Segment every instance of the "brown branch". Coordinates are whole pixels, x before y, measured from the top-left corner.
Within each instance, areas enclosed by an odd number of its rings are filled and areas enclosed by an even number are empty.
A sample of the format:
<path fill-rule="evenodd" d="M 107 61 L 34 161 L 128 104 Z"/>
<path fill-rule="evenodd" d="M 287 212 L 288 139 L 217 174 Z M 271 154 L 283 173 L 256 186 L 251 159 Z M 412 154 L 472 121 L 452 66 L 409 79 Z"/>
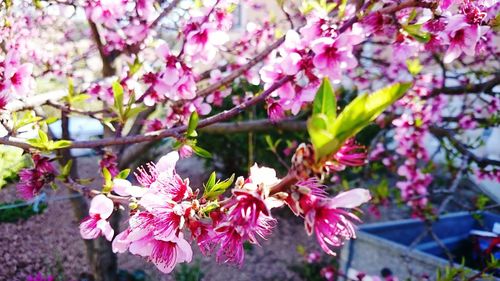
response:
<path fill-rule="evenodd" d="M 105 138 L 100 140 L 78 141 L 73 142 L 68 148 L 91 148 L 115 145 L 120 145 L 138 143 L 159 140 L 168 137 L 174 137 L 179 136 L 186 131 L 187 126 L 183 125 L 175 128 L 143 134 L 116 138 Z M 286 76 L 279 80 L 266 90 L 260 94 L 230 109 L 210 117 L 204 119 L 199 122 L 198 128 L 203 128 L 213 124 L 227 120 L 237 115 L 246 109 L 255 105 L 261 102 L 273 92 L 284 84 L 292 80 L 294 76 Z M 35 148 L 30 145 L 24 140 L 12 137 L 2 137 L 0 140 L 0 144 L 15 146 L 26 149 Z"/>
<path fill-rule="evenodd" d="M 460 95 L 474 93 L 492 93 L 492 90 L 496 85 L 500 84 L 500 74 L 496 74 L 495 77 L 488 81 L 481 83 L 468 85 L 464 86 L 460 86 L 441 88 L 433 89 L 429 97 L 433 97 L 437 96 L 441 94 L 450 95 Z"/>
<path fill-rule="evenodd" d="M 500 166 L 500 160 L 497 160 L 478 156 L 469 150 L 467 146 L 458 140 L 453 132 L 447 129 L 436 127 L 434 126 L 429 128 L 429 130 L 435 137 L 440 138 L 445 138 L 449 140 L 449 141 L 457 151 L 466 156 L 469 160 L 474 162 L 480 167 L 485 167 L 489 165 Z"/>
<path fill-rule="evenodd" d="M 158 17 L 149 25 L 149 29 L 155 28 L 165 16 L 166 16 L 179 4 L 180 0 L 174 0 L 166 7 L 165 7 Z"/>
<path fill-rule="evenodd" d="M 93 39 L 98 49 L 101 59 L 103 65 L 102 68 L 102 74 L 104 77 L 108 77 L 114 75 L 115 71 L 115 70 L 112 66 L 112 61 L 109 56 L 105 53 L 104 46 L 99 33 L 97 25 L 89 18 L 88 17 L 88 22 L 91 30 Z"/>
<path fill-rule="evenodd" d="M 288 131 L 302 131 L 306 130 L 306 121 L 287 120 L 276 122 L 266 119 L 262 119 L 260 120 L 253 120 L 249 121 L 237 122 L 217 123 L 201 129 L 200 131 L 204 133 L 213 134 L 240 133 L 252 131 L 253 132 L 260 132 L 277 130 Z"/>

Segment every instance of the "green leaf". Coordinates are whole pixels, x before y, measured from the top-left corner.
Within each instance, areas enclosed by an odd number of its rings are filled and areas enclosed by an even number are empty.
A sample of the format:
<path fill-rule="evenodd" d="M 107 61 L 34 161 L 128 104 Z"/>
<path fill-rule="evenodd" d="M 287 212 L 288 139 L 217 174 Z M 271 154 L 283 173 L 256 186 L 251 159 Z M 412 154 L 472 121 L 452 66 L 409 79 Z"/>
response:
<path fill-rule="evenodd" d="M 419 59 L 417 58 L 413 59 L 408 59 L 406 62 L 407 67 L 410 74 L 414 76 L 418 75 L 421 71 L 423 68 L 423 67 L 420 63 Z"/>
<path fill-rule="evenodd" d="M 196 111 L 193 111 L 189 119 L 188 125 L 187 129 L 186 134 L 188 137 L 196 137 L 197 135 L 195 131 L 196 127 L 198 126 L 199 118 L 199 117 Z"/>
<path fill-rule="evenodd" d="M 142 64 L 137 57 L 136 57 L 133 63 L 132 64 L 128 63 L 129 67 L 130 76 L 132 76 L 139 71 L 142 66 Z"/>
<path fill-rule="evenodd" d="M 396 83 L 375 92 L 369 95 L 365 94 L 360 95 L 354 99 L 351 103 L 347 105 L 334 121 L 331 125 L 326 123 L 325 116 L 315 115 L 308 122 L 308 130 L 314 147 L 316 151 L 316 160 L 336 152 L 345 141 L 356 134 L 378 117 L 384 110 L 402 96 L 410 87 L 411 83 Z"/>
<path fill-rule="evenodd" d="M 126 119 L 131 118 L 137 115 L 147 109 L 145 106 L 138 106 L 133 108 L 129 108 L 126 110 L 125 117 Z"/>
<path fill-rule="evenodd" d="M 73 162 L 74 161 L 70 160 L 61 168 L 61 172 L 57 177 L 57 178 L 62 180 L 66 180 L 70 174 Z"/>
<path fill-rule="evenodd" d="M 48 148 L 50 150 L 65 148 L 71 146 L 72 142 L 68 140 L 58 140 L 60 141 L 51 142 L 49 143 Z"/>
<path fill-rule="evenodd" d="M 216 175 L 215 171 L 213 172 L 212 172 L 208 180 L 206 185 L 205 186 L 205 192 L 208 189 L 210 189 L 215 185 L 216 181 Z"/>
<path fill-rule="evenodd" d="M 210 200 L 215 198 L 222 194 L 233 184 L 235 175 L 233 173 L 230 178 L 223 181 L 217 181 L 217 183 L 215 183 L 215 173 L 214 171 L 210 177 L 210 178 L 205 187 L 204 193 L 204 197 Z"/>
<path fill-rule="evenodd" d="M 47 143 L 49 140 L 48 135 L 42 130 L 38 130 L 38 134 L 40 142 L 43 143 Z"/>
<path fill-rule="evenodd" d="M 313 116 L 308 120 L 307 125 L 307 129 L 309 134 L 311 138 L 311 141 L 316 152 L 315 155 L 317 160 L 322 157 L 328 154 L 329 150 L 334 149 L 335 145 L 333 136 L 327 129 L 326 117 L 322 114 L 318 114 Z M 333 148 L 330 147 L 333 146 Z"/>
<path fill-rule="evenodd" d="M 123 99 L 124 91 L 122 85 L 117 81 L 115 81 L 112 85 L 112 89 L 114 97 L 114 109 L 116 110 L 120 117 L 122 117 L 124 112 L 123 103 Z"/>
<path fill-rule="evenodd" d="M 211 153 L 204 149 L 198 146 L 192 146 L 193 149 L 196 155 L 197 155 L 204 158 L 210 158 L 212 157 Z"/>
<path fill-rule="evenodd" d="M 421 31 L 422 24 L 416 24 L 412 25 L 404 25 L 403 28 L 408 34 L 416 40 L 421 43 L 428 43 L 431 38 L 431 37 L 430 33 Z"/>
<path fill-rule="evenodd" d="M 125 179 L 129 176 L 131 169 L 125 169 L 121 171 L 120 172 L 115 178 L 121 179 Z"/>
<path fill-rule="evenodd" d="M 109 170 L 105 167 L 103 167 L 102 172 L 104 179 L 103 192 L 110 192 L 112 189 L 113 185 L 112 180 L 112 176 Z"/>
<path fill-rule="evenodd" d="M 90 95 L 86 94 L 79 94 L 77 95 L 72 98 L 72 102 L 74 103 L 81 102 L 85 101 L 90 98 Z"/>
<path fill-rule="evenodd" d="M 332 122 L 336 117 L 336 98 L 334 92 L 328 79 L 324 78 L 316 94 L 313 104 L 313 115 L 321 113 L 327 116 L 329 122 Z"/>

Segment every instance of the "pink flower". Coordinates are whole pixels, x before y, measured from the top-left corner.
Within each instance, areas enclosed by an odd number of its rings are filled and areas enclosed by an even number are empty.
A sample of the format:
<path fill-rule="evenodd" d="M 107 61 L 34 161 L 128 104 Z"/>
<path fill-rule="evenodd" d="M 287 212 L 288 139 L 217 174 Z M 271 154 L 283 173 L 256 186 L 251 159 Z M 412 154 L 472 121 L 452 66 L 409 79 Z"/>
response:
<path fill-rule="evenodd" d="M 320 274 L 325 280 L 330 281 L 336 280 L 335 269 L 333 266 L 328 266 L 321 269 Z"/>
<path fill-rule="evenodd" d="M 305 209 L 305 223 L 306 229 L 309 235 L 315 232 L 318 241 L 322 249 L 327 253 L 335 256 L 335 252 L 329 246 L 337 247 L 342 245 L 344 240 L 348 240 L 355 237 L 355 233 L 353 221 L 360 221 L 357 217 L 349 212 L 338 208 L 354 208 L 370 200 L 371 197 L 368 191 L 364 189 L 353 189 L 348 191 L 340 193 L 335 197 L 331 199 L 321 199 L 313 198 L 309 204 Z"/>
<path fill-rule="evenodd" d="M 459 120 L 459 124 L 462 129 L 472 129 L 476 128 L 477 124 L 477 122 L 475 121 L 471 115 L 463 115 Z"/>
<path fill-rule="evenodd" d="M 367 156 L 366 150 L 365 146 L 357 145 L 353 139 L 348 139 L 342 146 L 333 156 L 333 158 L 336 163 L 327 162 L 330 168 L 337 171 L 342 170 L 347 166 L 361 166 L 365 164 Z"/>
<path fill-rule="evenodd" d="M 193 152 L 193 148 L 189 145 L 183 144 L 179 149 L 179 154 L 181 158 L 188 158 L 192 156 Z"/>
<path fill-rule="evenodd" d="M 93 0 L 87 2 L 86 11 L 88 17 L 97 23 L 102 23 L 111 28 L 116 24 L 117 19 L 123 17 L 126 11 L 125 6 L 127 1 L 121 0 Z"/>
<path fill-rule="evenodd" d="M 466 21 L 467 17 L 461 14 L 457 14 L 449 18 L 448 23 L 444 31 L 444 39 L 449 46 L 443 59 L 444 63 L 450 63 L 464 53 L 470 56 L 474 56 L 476 46 L 480 39 L 489 29 L 489 27 L 476 24 L 471 24 Z"/>
<path fill-rule="evenodd" d="M 193 253 L 190 245 L 182 236 L 182 235 L 174 237 L 168 241 L 157 239 L 151 235 L 146 235 L 146 236 L 138 240 L 130 242 L 129 251 L 133 254 L 145 257 L 154 264 L 162 273 L 171 273 L 176 265 L 183 262 L 191 262 Z"/>
<path fill-rule="evenodd" d="M 30 169 L 24 169 L 19 172 L 20 181 L 17 185 L 17 190 L 19 195 L 24 199 L 31 199 L 38 194 L 45 184 L 53 180 L 55 176 L 55 170 L 51 163 L 49 158 L 36 154 L 31 157 L 34 163 L 34 167 Z"/>
<path fill-rule="evenodd" d="M 33 65 L 29 63 L 21 64 L 20 62 L 18 50 L 14 49 L 9 51 L 3 61 L 0 60 L 0 99 L 5 100 L 1 103 L 7 103 L 12 98 L 19 98 L 28 95 L 34 88 L 34 81 L 32 77 Z"/>
<path fill-rule="evenodd" d="M 99 163 L 99 165 L 101 169 L 105 168 L 109 171 L 112 176 L 113 177 L 114 177 L 119 174 L 119 171 L 117 161 L 117 157 L 114 153 L 108 152 L 106 151 L 103 156 Z"/>
<path fill-rule="evenodd" d="M 191 56 L 193 60 L 201 60 L 207 62 L 212 60 L 215 58 L 218 47 L 226 43 L 229 39 L 228 35 L 225 31 L 218 29 L 216 24 L 212 23 L 203 23 L 202 25 L 194 24 L 196 27 L 186 33 L 186 42 L 184 46 L 184 50 L 187 55 Z"/>
<path fill-rule="evenodd" d="M 307 255 L 307 262 L 311 264 L 314 263 L 318 263 L 321 259 L 321 254 L 318 252 L 315 251 L 308 254 Z"/>
<path fill-rule="evenodd" d="M 110 224 L 107 220 L 111 215 L 113 211 L 114 206 L 113 201 L 104 195 L 103 194 L 99 194 L 92 199 L 89 211 L 89 216 L 82 221 L 80 225 L 80 233 L 83 239 L 94 239 L 100 236 L 100 235 L 104 235 L 109 242 L 113 239 L 114 231 Z"/>
<path fill-rule="evenodd" d="M 329 77 L 333 83 L 340 83 L 342 76 L 342 71 L 352 69 L 356 67 L 358 63 L 352 52 L 353 46 L 362 42 L 364 38 L 361 33 L 362 33 L 359 25 L 353 26 L 353 31 L 340 34 L 337 38 L 327 37 L 322 37 L 313 41 L 311 48 L 315 54 L 313 60 L 314 66 L 318 69 L 321 74 Z"/>
<path fill-rule="evenodd" d="M 147 192 L 147 188 L 143 188 L 138 186 L 131 185 L 133 184 L 127 180 L 123 179 L 114 179 L 113 182 L 113 191 L 117 194 L 121 196 L 141 197 Z"/>
<path fill-rule="evenodd" d="M 276 122 L 284 118 L 285 117 L 285 113 L 281 105 L 273 99 L 272 98 L 268 98 L 266 99 L 267 107 L 267 112 L 270 119 L 274 122 Z"/>

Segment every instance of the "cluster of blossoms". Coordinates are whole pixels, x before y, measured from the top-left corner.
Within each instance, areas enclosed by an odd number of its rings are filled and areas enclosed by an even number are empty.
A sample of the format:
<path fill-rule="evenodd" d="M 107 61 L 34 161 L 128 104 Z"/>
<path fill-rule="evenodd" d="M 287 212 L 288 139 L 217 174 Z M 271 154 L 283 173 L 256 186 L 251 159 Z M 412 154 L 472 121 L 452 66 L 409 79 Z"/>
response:
<path fill-rule="evenodd" d="M 32 77 L 33 65 L 29 63 L 21 63 L 19 53 L 17 50 L 13 49 L 8 52 L 4 58 L 0 58 L 0 109 L 4 108 L 11 99 L 19 99 L 27 96 L 34 87 L 34 81 Z"/>
<path fill-rule="evenodd" d="M 20 181 L 17 185 L 18 194 L 24 199 L 31 199 L 38 194 L 45 184 L 52 182 L 55 179 L 56 171 L 49 158 L 46 157 L 39 154 L 32 155 L 34 165 L 33 168 L 24 169 L 19 172 Z"/>
<path fill-rule="evenodd" d="M 164 156 L 155 164 L 150 164 L 139 169 L 136 175 L 139 187 L 124 179 L 114 179 L 112 192 L 120 196 L 126 196 L 133 202 L 128 228 L 113 238 L 114 232 L 108 221 L 114 209 L 114 202 L 103 193 L 92 198 L 89 215 L 80 225 L 80 231 L 83 238 L 92 239 L 102 235 L 113 242 L 113 251 L 121 253 L 127 251 L 144 257 L 155 264 L 163 272 L 171 272 L 176 264 L 191 261 L 193 252 L 190 242 L 195 242 L 203 254 L 216 253 L 217 262 L 228 262 L 242 265 L 244 258 L 243 244 L 247 242 L 258 244 L 259 238 L 264 239 L 270 235 L 277 222 L 270 213 L 273 208 L 288 205 L 295 214 L 304 218 L 306 230 L 310 235 L 315 232 L 319 243 L 328 254 L 335 255 L 333 248 L 342 245 L 344 240 L 356 237 L 354 222 L 360 220 L 347 209 L 355 208 L 370 199 L 369 191 L 362 189 L 355 189 L 341 193 L 330 199 L 316 178 L 310 178 L 299 182 L 289 189 L 278 188 L 284 179 L 279 179 L 273 169 L 254 165 L 248 178 L 239 177 L 236 181 L 230 197 L 220 201 L 210 196 L 199 196 L 199 190 L 193 191 L 189 184 L 189 179 L 182 179 L 174 169 L 180 154 L 175 151 Z"/>
<path fill-rule="evenodd" d="M 429 127 L 440 121 L 440 115 L 436 113 L 441 111 L 445 105 L 444 101 L 438 98 L 429 100 L 424 99 L 430 94 L 427 88 L 419 86 L 414 86 L 416 87 L 398 102 L 407 109 L 397 118 L 393 122 L 395 129 L 394 139 L 397 146 L 395 152 L 405 161 L 398 167 L 397 172 L 403 179 L 397 182 L 396 186 L 400 189 L 402 198 L 414 211 L 414 215 L 420 215 L 428 203 L 427 190 L 432 181 L 432 175 L 428 173 L 424 172 L 424 166 L 430 160 L 428 152 L 422 140 L 424 140 L 428 134 Z M 422 83 L 430 77 L 423 77 L 418 81 Z M 430 83 L 434 81 L 426 81 Z"/>
<path fill-rule="evenodd" d="M 105 46 L 104 51 L 109 54 L 115 51 L 121 51 L 126 50 L 134 53 L 138 50 L 136 45 L 142 43 L 149 35 L 150 30 L 149 25 L 157 18 L 157 13 L 154 7 L 154 1 L 150 0 L 128 1 L 130 0 L 87 0 L 85 6 L 85 10 L 87 17 L 95 23 L 103 25 L 102 34 L 105 40 Z"/>

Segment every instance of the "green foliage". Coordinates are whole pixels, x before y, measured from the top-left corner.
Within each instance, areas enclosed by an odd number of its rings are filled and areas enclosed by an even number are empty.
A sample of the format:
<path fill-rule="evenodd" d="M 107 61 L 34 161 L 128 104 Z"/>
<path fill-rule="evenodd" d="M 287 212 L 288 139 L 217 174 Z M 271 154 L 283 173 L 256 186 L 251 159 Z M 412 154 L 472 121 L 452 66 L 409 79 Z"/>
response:
<path fill-rule="evenodd" d="M 0 189 L 4 186 L 9 182 L 11 182 L 18 177 L 18 171 L 23 168 L 27 166 L 29 162 L 27 156 L 23 156 L 23 150 L 20 148 L 10 146 L 0 145 Z"/>
<path fill-rule="evenodd" d="M 59 140 L 57 141 L 49 140 L 48 136 L 42 129 L 38 130 L 38 138 L 34 138 L 27 140 L 28 143 L 34 147 L 35 147 L 43 151 L 50 151 L 58 149 L 66 148 L 70 146 L 72 142 L 68 140 Z"/>
<path fill-rule="evenodd" d="M 181 263 L 183 264 L 178 265 L 176 270 L 174 273 L 174 277 L 176 281 L 200 281 L 202 280 L 204 275 L 202 271 L 201 270 L 200 263 L 197 261 L 191 264 Z"/>
<path fill-rule="evenodd" d="M 347 139 L 358 133 L 367 126 L 381 114 L 384 110 L 398 99 L 408 90 L 411 85 L 410 83 L 396 83 L 375 92 L 369 95 L 365 94 L 358 95 L 352 102 L 348 104 L 340 114 L 335 118 L 333 112 L 337 110 L 331 106 L 336 105 L 335 96 L 327 80 L 324 80 L 317 94 L 314 102 L 315 108 L 311 117 L 308 121 L 308 129 L 316 154 L 317 160 L 336 152 Z"/>
<path fill-rule="evenodd" d="M 422 24 L 414 24 L 412 25 L 403 25 L 403 30 L 405 31 L 412 37 L 416 40 L 421 43 L 428 43 L 431 38 L 431 37 L 430 33 L 426 32 L 425 32 L 421 30 Z"/>
<path fill-rule="evenodd" d="M 231 175 L 231 177 L 223 181 L 218 180 L 216 183 L 216 174 L 217 173 L 213 172 L 204 186 L 204 191 L 203 196 L 208 199 L 214 199 L 225 192 L 232 184 L 234 181 L 234 174 Z"/>
<path fill-rule="evenodd" d="M 268 141 L 272 142 L 273 151 L 279 152 L 287 163 L 290 156 L 283 156 L 282 151 L 294 140 L 299 143 L 308 140 L 306 132 L 294 132 L 273 130 L 265 133 L 255 133 L 251 134 L 245 133 L 217 134 L 201 133 L 197 138 L 197 145 L 208 148 L 213 152 L 213 157 L 205 161 L 206 165 L 212 169 L 214 164 L 217 170 L 225 177 L 229 177 L 234 173 L 238 175 L 247 174 L 249 166 L 253 165 L 254 161 L 262 165 L 276 169 L 280 173 L 286 172 L 283 166 L 277 161 L 275 155 L 265 148 L 270 148 Z M 224 99 L 222 106 L 213 108 L 213 114 L 219 113 L 226 109 L 234 106 L 231 96 L 238 96 L 243 99 L 246 92 L 258 93 L 261 91 L 261 87 L 250 84 L 243 80 L 232 86 L 232 95 Z M 264 107 L 260 106 L 251 109 L 254 111 L 245 111 L 230 121 L 242 122 L 251 119 L 267 119 L 267 114 Z M 250 164 L 249 152 L 254 146 L 252 161 Z M 248 144 L 252 142 L 252 146 Z"/>
<path fill-rule="evenodd" d="M 131 95 L 126 105 L 124 105 L 124 90 L 122 86 L 119 81 L 115 81 L 112 86 L 112 89 L 114 97 L 113 111 L 115 112 L 118 117 L 116 120 L 114 119 L 109 120 L 106 125 L 112 127 L 112 125 L 110 126 L 111 121 L 117 121 L 123 124 L 130 118 L 134 117 L 147 108 L 144 106 L 136 106 L 135 103 L 136 99 L 134 94 Z"/>
<path fill-rule="evenodd" d="M 47 204 L 43 203 L 38 205 L 38 212 L 34 211 L 31 205 L 23 206 L 16 207 L 7 209 L 1 209 L 1 208 L 5 206 L 24 203 L 24 201 L 20 200 L 13 201 L 15 202 L 1 203 L 0 206 L 0 222 L 14 223 L 21 220 L 25 220 L 35 215 L 40 214 L 47 208 Z"/>

